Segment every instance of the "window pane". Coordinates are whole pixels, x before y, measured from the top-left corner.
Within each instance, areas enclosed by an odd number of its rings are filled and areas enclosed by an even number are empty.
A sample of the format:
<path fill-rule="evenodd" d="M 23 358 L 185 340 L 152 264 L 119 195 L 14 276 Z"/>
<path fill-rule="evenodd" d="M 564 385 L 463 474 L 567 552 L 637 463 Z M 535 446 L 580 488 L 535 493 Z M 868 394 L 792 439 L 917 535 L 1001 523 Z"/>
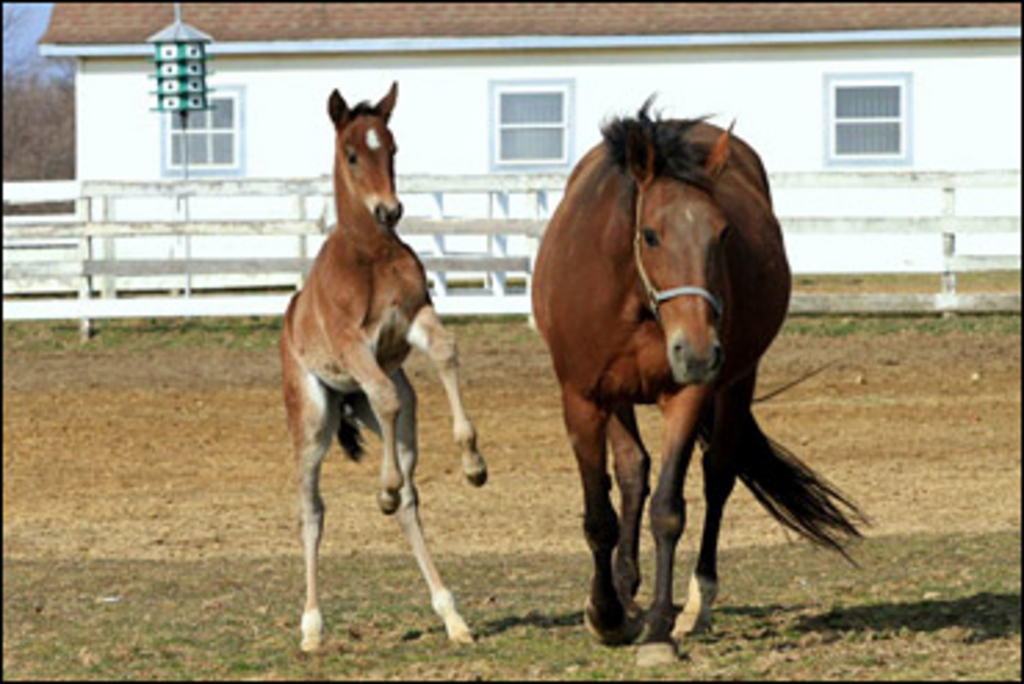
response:
<path fill-rule="evenodd" d="M 547 160 L 560 161 L 563 157 L 563 131 L 559 129 L 516 129 L 501 131 L 501 161 L 530 160 Z"/>
<path fill-rule="evenodd" d="M 900 117 L 900 88 L 896 86 L 887 87 L 841 87 L 836 90 L 836 118 L 857 118 Z"/>
<path fill-rule="evenodd" d="M 215 134 L 211 136 L 212 140 L 213 164 L 234 164 L 233 143 L 234 136 L 231 134 Z"/>
<path fill-rule="evenodd" d="M 562 123 L 563 117 L 563 93 L 505 93 L 500 96 L 500 120 L 502 124 L 555 123 Z"/>
<path fill-rule="evenodd" d="M 836 153 L 842 155 L 899 154 L 900 150 L 900 125 L 896 123 L 873 123 L 853 124 L 839 123 L 836 127 Z"/>
<path fill-rule="evenodd" d="M 234 121 L 233 108 L 234 102 L 230 99 L 216 99 L 211 102 L 214 108 L 212 111 L 212 128 L 217 129 L 232 129 Z"/>
<path fill-rule="evenodd" d="M 172 145 L 171 164 L 175 166 L 182 164 L 182 156 L 181 133 L 173 134 L 171 141 Z"/>
<path fill-rule="evenodd" d="M 188 130 L 197 130 L 209 128 L 209 121 L 208 112 L 204 110 L 199 111 L 189 111 L 188 116 Z"/>
<path fill-rule="evenodd" d="M 187 134 L 188 142 L 188 160 L 189 165 L 196 164 L 205 164 L 209 163 L 209 153 L 208 136 L 205 134 Z"/>

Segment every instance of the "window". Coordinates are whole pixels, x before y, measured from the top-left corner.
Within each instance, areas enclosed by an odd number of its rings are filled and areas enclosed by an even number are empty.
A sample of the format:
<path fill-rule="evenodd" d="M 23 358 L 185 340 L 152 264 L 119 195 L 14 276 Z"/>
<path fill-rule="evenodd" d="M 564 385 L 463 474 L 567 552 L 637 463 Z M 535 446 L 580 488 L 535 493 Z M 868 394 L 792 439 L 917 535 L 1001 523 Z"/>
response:
<path fill-rule="evenodd" d="M 571 107 L 571 89 L 568 83 L 546 84 L 493 84 L 492 91 L 494 120 L 493 133 L 493 159 L 495 167 L 508 168 L 567 166 L 570 159 L 569 123 Z"/>
<path fill-rule="evenodd" d="M 827 157 L 830 164 L 859 163 L 910 163 L 909 128 L 909 76 L 867 77 L 843 77 L 829 78 L 827 89 L 829 120 Z"/>
<path fill-rule="evenodd" d="M 168 117 L 170 124 L 165 126 L 166 136 L 164 176 L 182 176 L 187 155 L 188 175 L 202 176 L 219 175 L 240 175 L 243 168 L 241 90 L 217 90 L 210 97 L 211 110 L 189 112 L 187 126 L 183 127 L 180 115 L 174 113 Z"/>

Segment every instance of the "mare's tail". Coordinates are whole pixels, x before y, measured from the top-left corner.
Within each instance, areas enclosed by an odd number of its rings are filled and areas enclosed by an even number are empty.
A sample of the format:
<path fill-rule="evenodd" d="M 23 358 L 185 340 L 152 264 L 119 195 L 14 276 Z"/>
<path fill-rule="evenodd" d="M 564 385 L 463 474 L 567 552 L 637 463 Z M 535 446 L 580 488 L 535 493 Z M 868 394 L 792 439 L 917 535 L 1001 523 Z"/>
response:
<path fill-rule="evenodd" d="M 844 541 L 862 536 L 856 525 L 868 523 L 867 518 L 849 498 L 816 473 L 787 449 L 765 436 L 751 415 L 745 427 L 746 432 L 738 467 L 738 475 L 761 505 L 782 524 L 814 543 L 839 553 L 852 563 L 844 548 Z"/>

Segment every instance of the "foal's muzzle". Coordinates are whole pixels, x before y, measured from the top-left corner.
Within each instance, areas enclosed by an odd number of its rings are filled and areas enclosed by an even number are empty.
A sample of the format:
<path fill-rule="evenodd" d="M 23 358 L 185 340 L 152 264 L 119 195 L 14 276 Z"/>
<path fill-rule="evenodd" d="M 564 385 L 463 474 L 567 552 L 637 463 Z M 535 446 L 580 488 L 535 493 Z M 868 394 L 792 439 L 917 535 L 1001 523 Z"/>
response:
<path fill-rule="evenodd" d="M 403 213 L 403 207 L 400 201 L 393 206 L 389 207 L 383 204 L 378 204 L 374 211 L 374 215 L 375 219 L 379 225 L 392 229 L 397 225 Z"/>

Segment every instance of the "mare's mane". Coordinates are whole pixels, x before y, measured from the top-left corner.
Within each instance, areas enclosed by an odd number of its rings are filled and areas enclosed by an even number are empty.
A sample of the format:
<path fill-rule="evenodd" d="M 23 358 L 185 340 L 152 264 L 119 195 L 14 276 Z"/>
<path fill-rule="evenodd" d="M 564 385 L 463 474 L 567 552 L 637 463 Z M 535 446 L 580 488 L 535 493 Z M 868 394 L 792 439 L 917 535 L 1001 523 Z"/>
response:
<path fill-rule="evenodd" d="M 635 118 L 615 117 L 603 125 L 601 129 L 605 147 L 611 160 L 623 174 L 628 175 L 628 154 L 646 154 L 646 146 L 638 149 L 637 141 L 648 140 L 654 153 L 654 172 L 657 177 L 667 177 L 695 185 L 706 190 L 710 190 L 711 182 L 705 172 L 705 166 L 710 150 L 706 147 L 687 140 L 687 134 L 692 127 L 705 121 L 705 117 L 694 119 L 661 119 L 657 113 L 652 117 L 649 112 L 654 95 L 643 104 Z"/>

